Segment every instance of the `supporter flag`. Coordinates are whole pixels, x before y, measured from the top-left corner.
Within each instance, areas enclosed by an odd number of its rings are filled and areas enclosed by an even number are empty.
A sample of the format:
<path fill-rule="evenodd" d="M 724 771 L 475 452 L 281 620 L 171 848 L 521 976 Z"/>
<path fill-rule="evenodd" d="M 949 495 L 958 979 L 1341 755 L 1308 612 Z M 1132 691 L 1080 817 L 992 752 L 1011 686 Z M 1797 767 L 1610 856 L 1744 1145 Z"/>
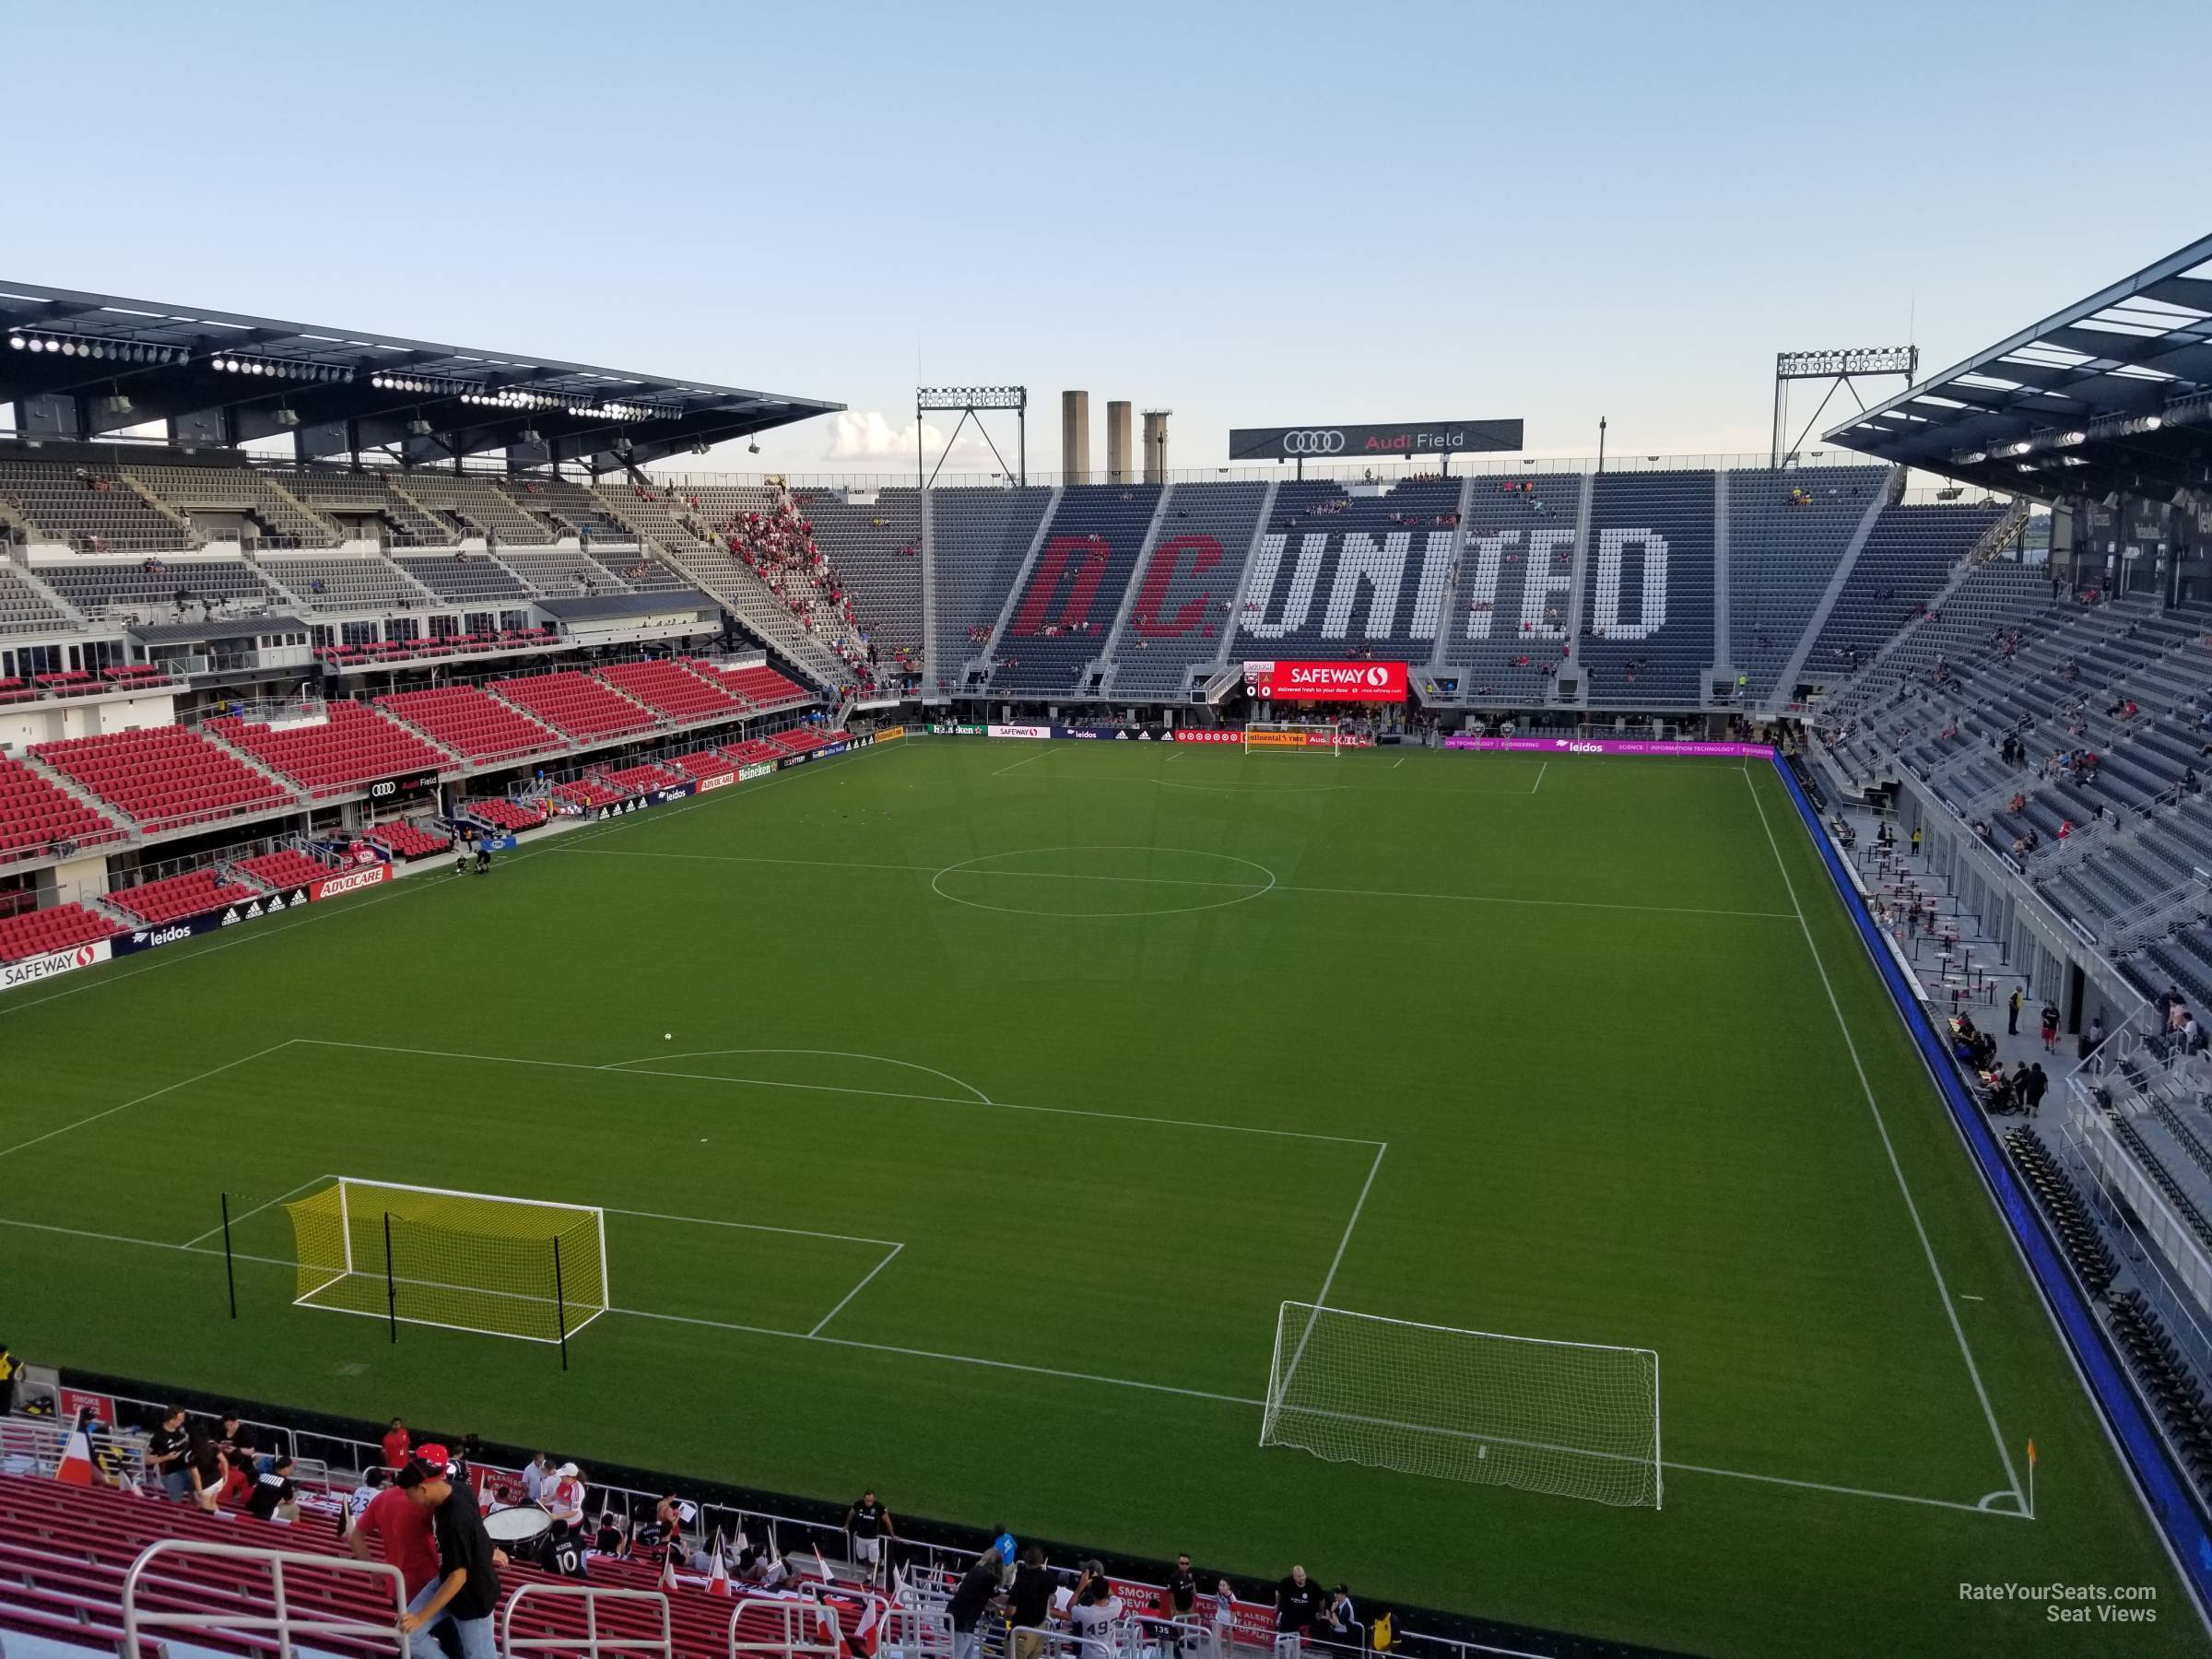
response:
<path fill-rule="evenodd" d="M 820 1578 L 824 1583 L 833 1583 L 833 1577 L 818 1543 L 813 1547 Z"/>
<path fill-rule="evenodd" d="M 902 1568 L 894 1563 L 891 1575 L 891 1593 L 894 1605 L 903 1606 L 911 1605 L 909 1590 Z"/>
<path fill-rule="evenodd" d="M 879 1629 L 881 1603 L 877 1597 L 870 1595 L 847 1642 L 849 1652 L 857 1659 L 871 1659 L 877 1650 Z"/>
<path fill-rule="evenodd" d="M 733 1594 L 719 1533 L 717 1534 L 712 1553 L 712 1567 L 706 1587 L 709 1594 L 727 1598 Z"/>
<path fill-rule="evenodd" d="M 62 1483 L 88 1487 L 95 1483 L 88 1438 L 81 1428 L 70 1431 L 55 1472 L 55 1479 Z"/>
<path fill-rule="evenodd" d="M 675 1550 L 672 1547 L 664 1554 L 664 1571 L 658 1586 L 662 1591 L 672 1591 L 677 1587 L 677 1581 L 675 1569 Z"/>

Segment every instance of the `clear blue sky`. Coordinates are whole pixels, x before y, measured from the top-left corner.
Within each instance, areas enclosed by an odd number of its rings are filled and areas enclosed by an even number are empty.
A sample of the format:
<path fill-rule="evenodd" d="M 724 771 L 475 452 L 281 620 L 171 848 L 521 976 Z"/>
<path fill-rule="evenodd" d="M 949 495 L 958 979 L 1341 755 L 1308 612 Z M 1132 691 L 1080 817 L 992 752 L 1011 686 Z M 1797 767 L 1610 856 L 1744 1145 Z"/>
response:
<path fill-rule="evenodd" d="M 1776 349 L 1917 341 L 1935 369 L 2204 232 L 2206 137 L 2174 97 L 2130 93 L 2147 73 L 2183 73 L 2154 43 L 2196 51 L 2205 14 L 2178 5 L 1575 6 L 697 5 L 293 4 L 100 8 L 15 6 L 7 21 L 9 184 L 0 212 L 0 276 L 823 396 L 905 429 L 915 381 L 1026 381 L 1036 402 L 1031 464 L 1056 467 L 1059 389 L 1090 389 L 1098 465 L 1108 397 L 1174 408 L 1171 465 L 1217 465 L 1231 424 L 1523 415 L 1532 453 L 1587 454 L 1603 413 L 1618 453 L 1763 451 Z M 710 465 L 897 470 L 912 457 L 832 458 L 836 432 L 818 421 Z"/>

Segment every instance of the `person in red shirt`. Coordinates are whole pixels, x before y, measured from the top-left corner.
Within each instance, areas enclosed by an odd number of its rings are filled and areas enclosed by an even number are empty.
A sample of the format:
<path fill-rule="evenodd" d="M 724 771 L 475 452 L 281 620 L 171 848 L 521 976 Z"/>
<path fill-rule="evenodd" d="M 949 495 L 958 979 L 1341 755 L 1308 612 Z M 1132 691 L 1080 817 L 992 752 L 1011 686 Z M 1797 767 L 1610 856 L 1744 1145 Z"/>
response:
<path fill-rule="evenodd" d="M 385 1487 L 368 1504 L 347 1539 L 353 1557 L 365 1561 L 379 1559 L 399 1570 L 411 1611 L 435 1593 L 440 1578 L 431 1511 L 415 1502 L 408 1492 L 394 1485 Z"/>
<path fill-rule="evenodd" d="M 395 1416 L 382 1441 L 382 1446 L 385 1466 L 395 1470 L 405 1466 L 410 1456 L 410 1435 L 403 1420 Z"/>

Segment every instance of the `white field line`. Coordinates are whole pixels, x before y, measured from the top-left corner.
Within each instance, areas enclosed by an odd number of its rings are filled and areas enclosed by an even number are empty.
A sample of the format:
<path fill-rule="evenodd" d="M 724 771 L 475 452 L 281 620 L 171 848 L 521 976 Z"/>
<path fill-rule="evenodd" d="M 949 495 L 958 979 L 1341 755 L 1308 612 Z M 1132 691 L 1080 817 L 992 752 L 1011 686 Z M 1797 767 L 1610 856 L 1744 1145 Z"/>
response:
<path fill-rule="evenodd" d="M 290 1045 L 295 1040 L 287 1040 L 140 1095 L 120 1104 L 88 1115 L 31 1138 L 0 1149 L 2 1159 L 68 1133 L 257 1060 Z"/>
<path fill-rule="evenodd" d="M 1548 759 L 1540 764 L 1539 771 L 1530 791 L 1533 796 L 1540 788 L 1541 782 L 1548 765 Z"/>
<path fill-rule="evenodd" d="M 1281 1383 L 1281 1394 L 1287 1395 L 1307 1347 L 1320 1311 L 1328 1306 L 1328 1296 L 1388 1147 L 1387 1142 L 1378 1145 L 1374 1158 L 1314 1302 Z"/>
<path fill-rule="evenodd" d="M 903 1244 L 894 1244 L 889 1251 L 807 1334 L 809 1337 L 818 1337 L 822 1330 L 878 1275 L 894 1261 L 903 1249 Z"/>
<path fill-rule="evenodd" d="M 994 1104 L 984 1091 L 953 1075 L 924 1065 L 856 1052 L 782 1048 L 734 1048 L 723 1050 L 650 1054 L 625 1061 L 610 1063 L 597 1069 L 621 1070 L 658 1062 L 719 1057 L 735 1054 L 776 1054 L 858 1059 L 918 1071 L 941 1079 L 968 1091 L 978 1104 Z"/>
<path fill-rule="evenodd" d="M 1418 892 L 1395 889 L 1360 889 L 1279 883 L 1274 890 L 1331 896 L 1431 902 L 1461 902 L 1784 921 L 1793 919 L 1793 912 L 1767 912 L 1462 893 Z M 769 857 L 753 855 L 663 853 L 632 849 L 573 849 L 594 856 L 735 863 L 902 873 L 935 876 L 937 866 Z M 1041 877 L 1056 879 L 1151 883 L 1244 889 L 1259 884 L 1149 877 L 1125 877 L 1022 871 L 976 871 L 978 875 Z"/>
<path fill-rule="evenodd" d="M 245 1221 L 276 1205 L 284 1203 L 321 1182 L 335 1181 L 335 1177 L 325 1174 L 310 1178 L 293 1188 L 229 1218 L 229 1225 L 233 1229 L 241 1226 Z M 216 1236 L 224 1230 L 219 1222 L 217 1227 L 209 1229 L 185 1242 L 187 1248 L 200 1244 Z"/>
<path fill-rule="evenodd" d="M 1827 970 L 1810 929 L 1756 786 L 1747 769 L 1743 774 L 1820 980 L 1923 1252 L 2016 1500 L 2025 1507 L 2018 1476 L 1926 1230 Z"/>
<path fill-rule="evenodd" d="M 992 775 L 996 776 L 1003 775 L 1044 757 L 1051 752 L 1050 745 L 1040 747 L 1038 751 L 996 770 Z"/>

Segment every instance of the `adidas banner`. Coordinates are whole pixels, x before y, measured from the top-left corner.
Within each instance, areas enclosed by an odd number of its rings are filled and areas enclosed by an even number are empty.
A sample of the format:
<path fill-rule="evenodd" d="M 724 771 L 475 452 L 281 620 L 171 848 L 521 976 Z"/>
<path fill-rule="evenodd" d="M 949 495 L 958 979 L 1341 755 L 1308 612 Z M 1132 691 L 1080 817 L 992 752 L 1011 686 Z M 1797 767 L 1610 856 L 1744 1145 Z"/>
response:
<path fill-rule="evenodd" d="M 312 896 L 309 888 L 302 887 L 116 935 L 108 943 L 114 956 L 124 956 L 171 944 L 308 904 Z M 317 886 L 326 886 L 347 878 L 336 877 Z M 377 868 L 388 876 L 389 865 Z"/>

